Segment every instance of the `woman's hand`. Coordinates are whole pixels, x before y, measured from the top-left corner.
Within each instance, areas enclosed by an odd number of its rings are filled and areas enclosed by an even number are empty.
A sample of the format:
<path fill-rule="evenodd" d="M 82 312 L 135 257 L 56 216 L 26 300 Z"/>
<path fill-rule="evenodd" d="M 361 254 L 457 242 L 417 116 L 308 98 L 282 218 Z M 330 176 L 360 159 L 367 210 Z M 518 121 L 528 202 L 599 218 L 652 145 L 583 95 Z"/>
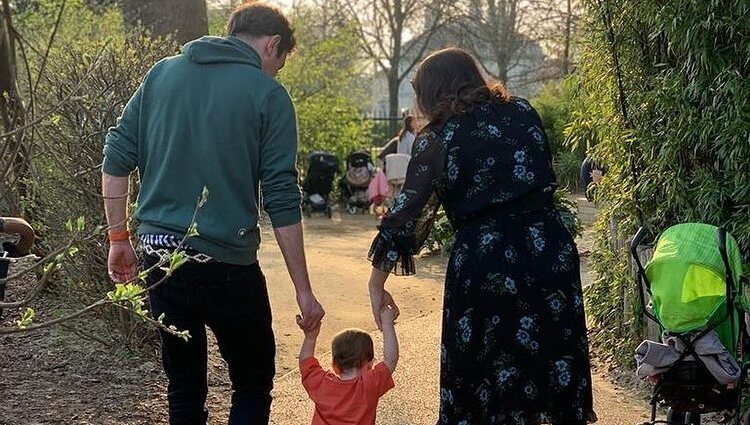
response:
<path fill-rule="evenodd" d="M 373 267 L 368 285 L 369 289 L 372 311 L 375 322 L 378 328 L 382 330 L 382 324 L 380 312 L 384 306 L 392 306 L 396 312 L 396 316 L 398 316 L 398 308 L 390 293 L 384 289 L 385 282 L 390 274 Z"/>
<path fill-rule="evenodd" d="M 384 294 L 383 298 L 381 302 L 381 309 L 389 309 L 394 311 L 394 315 L 393 320 L 397 319 L 400 313 L 400 312 L 396 303 L 392 296 L 388 291 L 384 290 Z"/>
<path fill-rule="evenodd" d="M 384 289 L 377 291 L 373 291 L 372 288 L 370 292 L 371 306 L 374 319 L 378 329 L 382 330 L 382 324 L 381 311 L 384 309 L 391 309 L 394 315 L 393 320 L 397 319 L 400 313 L 400 311 L 395 301 L 390 293 Z"/>
<path fill-rule="evenodd" d="M 371 307 L 375 323 L 379 330 L 381 327 L 381 322 L 380 313 L 382 302 L 384 296 L 385 290 L 381 289 L 373 288 L 371 285 L 370 290 L 370 295 Z"/>

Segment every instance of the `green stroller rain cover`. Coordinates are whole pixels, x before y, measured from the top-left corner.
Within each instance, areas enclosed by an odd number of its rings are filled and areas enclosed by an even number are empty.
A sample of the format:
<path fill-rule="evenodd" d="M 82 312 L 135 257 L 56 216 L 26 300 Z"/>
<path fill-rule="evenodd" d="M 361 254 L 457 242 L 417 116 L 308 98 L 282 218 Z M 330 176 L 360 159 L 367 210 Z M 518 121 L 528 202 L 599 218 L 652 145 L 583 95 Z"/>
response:
<path fill-rule="evenodd" d="M 733 334 L 727 315 L 726 271 L 717 243 L 717 227 L 700 223 L 687 223 L 675 225 L 664 231 L 658 240 L 652 259 L 646 266 L 646 274 L 650 283 L 654 314 L 667 332 L 680 333 L 697 331 L 721 322 L 716 329 L 722 343 L 733 357 L 735 356 L 740 326 L 744 326 L 744 321 L 740 320 L 739 309 L 747 311 L 747 298 L 741 285 L 742 259 L 738 245 L 733 237 L 727 233 L 727 253 L 732 273 L 737 305 L 733 306 L 735 329 Z"/>

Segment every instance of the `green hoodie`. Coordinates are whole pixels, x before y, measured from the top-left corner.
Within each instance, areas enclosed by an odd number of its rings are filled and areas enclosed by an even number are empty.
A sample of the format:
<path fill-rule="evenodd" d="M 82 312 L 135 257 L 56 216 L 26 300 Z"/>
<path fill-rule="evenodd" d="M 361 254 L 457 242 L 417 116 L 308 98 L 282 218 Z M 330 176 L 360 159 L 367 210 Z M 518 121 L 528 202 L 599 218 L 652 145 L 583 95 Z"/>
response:
<path fill-rule="evenodd" d="M 140 176 L 140 186 L 135 217 L 140 223 L 139 234 L 163 234 L 181 237 L 185 235 L 204 186 L 209 190 L 207 201 L 198 212 L 196 220 L 199 234 L 187 240 L 189 246 L 218 260 L 235 264 L 253 264 L 260 241 L 258 225 L 259 188 L 263 195 L 263 205 L 274 227 L 283 227 L 300 222 L 300 196 L 296 169 L 297 133 L 295 112 L 289 94 L 281 84 L 261 71 L 261 59 L 251 47 L 237 38 L 204 37 L 185 45 L 180 55 L 163 59 L 153 67 L 126 106 L 117 124 L 107 134 L 104 152 L 103 172 L 115 176 L 127 176 L 137 168 Z"/>

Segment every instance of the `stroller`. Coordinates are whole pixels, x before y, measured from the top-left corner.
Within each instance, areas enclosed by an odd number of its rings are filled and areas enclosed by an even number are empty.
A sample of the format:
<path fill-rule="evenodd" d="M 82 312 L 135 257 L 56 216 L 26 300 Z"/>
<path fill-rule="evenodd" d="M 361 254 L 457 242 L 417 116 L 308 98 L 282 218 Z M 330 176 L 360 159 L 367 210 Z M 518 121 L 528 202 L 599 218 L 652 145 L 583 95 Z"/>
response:
<path fill-rule="evenodd" d="M 366 150 L 352 152 L 347 159 L 347 170 L 340 183 L 342 196 L 345 200 L 347 205 L 347 209 L 350 214 L 354 214 L 367 211 L 370 205 L 370 201 L 367 195 L 367 189 L 374 175 L 374 165 L 370 154 Z"/>
<path fill-rule="evenodd" d="M 330 201 L 330 196 L 335 176 L 339 169 L 338 160 L 335 156 L 329 153 L 316 151 L 308 154 L 308 167 L 303 186 L 303 197 L 302 208 L 307 217 L 311 217 L 314 212 L 321 212 L 331 219 L 332 213 L 332 209 Z"/>
<path fill-rule="evenodd" d="M 700 223 L 677 224 L 664 231 L 657 241 L 652 258 L 644 268 L 638 254 L 638 249 L 647 234 L 646 228 L 639 229 L 631 244 L 631 253 L 636 263 L 641 307 L 647 316 L 659 325 L 664 343 L 645 341 L 636 350 L 638 375 L 655 383 L 651 400 L 651 420 L 643 425 L 666 424 L 699 425 L 702 414 L 725 411 L 732 412 L 733 418 L 725 423 L 750 425 L 750 415 L 740 413 L 741 398 L 748 365 L 743 356 L 747 335 L 743 318 L 748 306 L 747 297 L 743 290 L 742 260 L 737 241 L 722 228 Z M 666 421 L 656 419 L 657 403 L 668 407 Z M 646 306 L 645 293 L 651 297 L 651 312 Z"/>

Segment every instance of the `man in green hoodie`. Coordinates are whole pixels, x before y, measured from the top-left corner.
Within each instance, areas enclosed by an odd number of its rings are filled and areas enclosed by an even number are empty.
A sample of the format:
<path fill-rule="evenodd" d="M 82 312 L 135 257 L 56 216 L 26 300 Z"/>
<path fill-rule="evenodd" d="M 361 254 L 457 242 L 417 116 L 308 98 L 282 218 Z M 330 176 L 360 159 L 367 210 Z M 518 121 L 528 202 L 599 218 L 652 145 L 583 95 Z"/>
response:
<path fill-rule="evenodd" d="M 260 241 L 258 224 L 260 192 L 293 283 L 300 312 L 299 325 L 305 329 L 314 329 L 325 313 L 311 290 L 305 260 L 296 167 L 297 133 L 295 112 L 288 92 L 274 78 L 296 43 L 289 22 L 278 9 L 256 2 L 240 6 L 228 19 L 228 37 L 205 37 L 186 44 L 179 55 L 162 60 L 153 66 L 126 106 L 116 126 L 108 131 L 104 152 L 102 188 L 109 229 L 108 270 L 113 281 L 124 282 L 137 278 L 137 262 L 128 229 L 127 202 L 130 174 L 137 169 L 141 181 L 134 218 L 139 222 L 138 234 L 145 253 L 143 266 L 146 270 L 176 249 L 184 250 L 190 260 L 169 276 L 159 268 L 152 269 L 146 280 L 149 285 L 165 280 L 148 293 L 153 317 L 164 315 L 164 323 L 191 333 L 187 343 L 170 333 L 161 331 L 163 365 L 169 381 L 168 391 L 170 424 L 205 424 L 208 414 L 205 408 L 207 363 L 206 325 L 214 332 L 223 358 L 227 361 L 233 390 L 229 424 L 267 424 L 269 419 L 275 350 L 266 282 L 256 259 Z M 207 192 L 205 203 L 196 211 L 197 202 Z M 197 227 L 197 236 L 188 230 L 193 222 Z"/>

